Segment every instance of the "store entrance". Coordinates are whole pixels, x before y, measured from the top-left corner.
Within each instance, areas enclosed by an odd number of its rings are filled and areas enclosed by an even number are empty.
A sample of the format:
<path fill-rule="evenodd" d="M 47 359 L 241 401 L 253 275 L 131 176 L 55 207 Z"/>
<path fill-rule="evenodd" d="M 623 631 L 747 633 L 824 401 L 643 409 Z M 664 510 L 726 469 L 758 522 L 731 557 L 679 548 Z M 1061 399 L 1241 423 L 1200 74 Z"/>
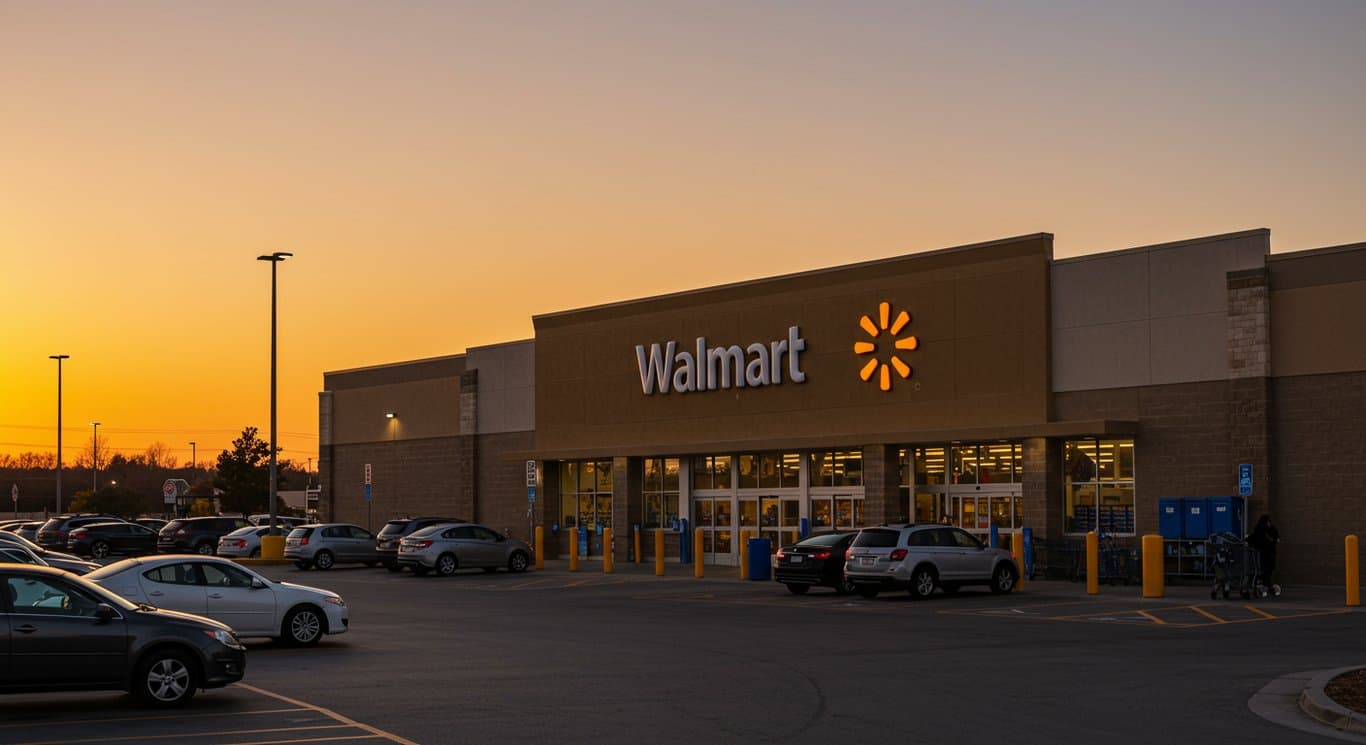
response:
<path fill-rule="evenodd" d="M 695 526 L 703 533 L 702 558 L 704 563 L 732 566 L 738 565 L 737 544 L 734 529 L 735 497 L 700 497 L 693 499 L 692 512 L 695 517 Z"/>
<path fill-rule="evenodd" d="M 1023 502 L 1019 485 L 1002 485 L 987 492 L 984 486 L 970 494 L 949 494 L 951 521 L 971 533 L 984 543 L 988 543 L 991 526 L 995 526 L 998 531 L 998 546 L 1010 551 L 1013 531 L 1023 526 L 1022 514 Z"/>

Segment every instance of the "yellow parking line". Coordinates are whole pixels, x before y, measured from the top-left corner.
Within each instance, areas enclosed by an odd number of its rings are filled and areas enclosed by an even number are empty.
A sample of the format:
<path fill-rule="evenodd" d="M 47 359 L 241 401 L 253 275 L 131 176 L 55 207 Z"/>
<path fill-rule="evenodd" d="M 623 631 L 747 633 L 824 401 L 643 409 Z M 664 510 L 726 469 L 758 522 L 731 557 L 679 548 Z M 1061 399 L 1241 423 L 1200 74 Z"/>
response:
<path fill-rule="evenodd" d="M 195 718 L 230 718 L 249 715 L 287 713 L 310 710 L 305 708 L 288 708 L 282 709 L 256 710 L 201 714 L 184 714 L 149 716 L 105 718 L 100 719 L 60 720 L 62 724 L 82 725 L 121 722 L 165 720 L 170 719 L 181 720 Z M 0 728 L 14 728 L 53 723 L 53 720 L 27 720 L 18 722 L 9 722 L 0 724 Z"/>
<path fill-rule="evenodd" d="M 1204 610 L 1200 606 L 1192 605 L 1188 608 L 1212 620 L 1218 624 L 1227 624 L 1229 621 Z"/>
<path fill-rule="evenodd" d="M 1145 617 L 1157 624 L 1162 625 L 1167 625 L 1168 622 L 1146 611 L 1139 610 L 1137 611 L 1138 615 Z"/>
<path fill-rule="evenodd" d="M 143 735 L 120 737 L 103 737 L 83 739 L 69 739 L 25 742 L 17 745 L 77 745 L 83 743 L 91 743 L 152 740 L 186 737 L 186 732 L 179 732 L 165 735 Z M 232 730 L 188 733 L 190 736 L 203 737 L 225 735 L 241 735 L 277 732 L 306 731 L 334 729 L 353 729 L 355 725 L 343 724 L 337 725 L 324 725 L 278 728 L 266 728 L 246 730 Z"/>
<path fill-rule="evenodd" d="M 1249 605 L 1243 606 L 1248 610 L 1254 613 L 1262 616 L 1267 619 L 1275 619 L 1280 617 Z"/>
<path fill-rule="evenodd" d="M 235 685 L 262 695 L 268 696 L 292 705 L 310 709 L 326 715 L 336 720 L 382 737 L 400 745 L 419 745 L 414 742 L 371 726 L 364 724 L 343 716 L 331 710 L 294 699 L 246 684 L 236 683 Z"/>

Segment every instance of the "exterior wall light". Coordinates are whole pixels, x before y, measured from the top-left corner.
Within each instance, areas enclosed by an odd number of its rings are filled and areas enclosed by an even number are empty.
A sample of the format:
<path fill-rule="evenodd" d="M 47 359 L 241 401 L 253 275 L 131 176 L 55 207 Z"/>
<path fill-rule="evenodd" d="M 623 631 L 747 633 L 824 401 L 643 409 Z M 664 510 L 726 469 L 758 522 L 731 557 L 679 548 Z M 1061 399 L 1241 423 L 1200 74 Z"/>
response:
<path fill-rule="evenodd" d="M 396 412 L 389 411 L 385 413 L 385 419 L 395 419 L 397 415 Z"/>

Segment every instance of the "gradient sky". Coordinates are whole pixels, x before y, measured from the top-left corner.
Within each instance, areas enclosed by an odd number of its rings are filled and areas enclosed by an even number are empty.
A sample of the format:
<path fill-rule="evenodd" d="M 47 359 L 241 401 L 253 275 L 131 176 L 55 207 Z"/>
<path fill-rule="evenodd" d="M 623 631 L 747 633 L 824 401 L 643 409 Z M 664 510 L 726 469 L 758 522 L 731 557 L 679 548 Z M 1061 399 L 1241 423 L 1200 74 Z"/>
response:
<path fill-rule="evenodd" d="M 0 452 L 55 450 L 56 353 L 64 353 L 65 460 L 88 442 L 92 419 L 113 448 L 130 454 L 163 440 L 183 462 L 196 439 L 200 461 L 212 459 L 245 424 L 268 428 L 269 266 L 254 257 L 281 249 L 297 255 L 280 267 L 280 440 L 289 459 L 316 457 L 317 401 L 323 371 L 456 353 L 468 347 L 531 337 L 534 314 L 1040 231 L 1054 232 L 1058 258 L 1257 227 L 1270 227 L 1275 252 L 1366 241 L 1366 3 L 1360 2 L 646 2 L 0 2 Z"/>

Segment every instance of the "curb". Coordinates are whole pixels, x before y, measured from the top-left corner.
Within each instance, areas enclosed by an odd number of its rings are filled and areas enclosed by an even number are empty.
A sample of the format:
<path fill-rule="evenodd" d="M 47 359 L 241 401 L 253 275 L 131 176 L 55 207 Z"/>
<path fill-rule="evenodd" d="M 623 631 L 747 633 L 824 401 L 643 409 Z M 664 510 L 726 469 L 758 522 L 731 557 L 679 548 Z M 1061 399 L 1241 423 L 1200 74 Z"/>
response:
<path fill-rule="evenodd" d="M 1358 713 L 1336 703 L 1325 692 L 1326 685 L 1337 676 L 1349 672 L 1366 668 L 1366 666 L 1353 666 L 1324 671 L 1314 675 L 1299 696 L 1299 706 L 1309 716 L 1338 730 L 1358 734 L 1366 734 L 1366 714 Z"/>

